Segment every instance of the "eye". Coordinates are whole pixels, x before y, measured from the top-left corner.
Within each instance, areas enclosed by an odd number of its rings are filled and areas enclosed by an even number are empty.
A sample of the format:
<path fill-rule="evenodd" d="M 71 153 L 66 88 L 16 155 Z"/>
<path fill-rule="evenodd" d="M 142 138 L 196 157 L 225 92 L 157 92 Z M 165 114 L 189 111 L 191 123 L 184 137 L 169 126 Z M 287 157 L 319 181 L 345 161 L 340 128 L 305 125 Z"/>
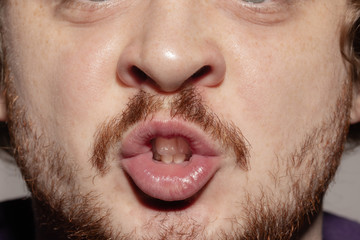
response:
<path fill-rule="evenodd" d="M 245 21 L 259 25 L 274 25 L 285 21 L 291 17 L 295 16 L 295 14 L 301 5 L 302 0 L 223 0 L 221 2 L 223 7 L 234 16 L 241 20 L 245 20 Z"/>
<path fill-rule="evenodd" d="M 56 12 L 60 18 L 62 18 L 69 22 L 76 23 L 84 24 L 97 22 L 110 16 L 116 13 L 120 13 L 124 10 L 129 6 L 131 1 L 123 0 L 58 0 L 59 2 L 56 8 Z"/>
<path fill-rule="evenodd" d="M 114 0 L 62 0 L 62 5 L 64 6 L 73 8 L 78 7 L 95 7 L 98 5 L 108 4 L 110 2 Z"/>
<path fill-rule="evenodd" d="M 242 0 L 243 2 L 254 3 L 256 4 L 265 2 L 265 0 Z"/>
<path fill-rule="evenodd" d="M 240 3 L 242 6 L 257 13 L 269 14 L 278 13 L 284 11 L 288 9 L 290 5 L 293 5 L 294 0 L 241 0 Z"/>

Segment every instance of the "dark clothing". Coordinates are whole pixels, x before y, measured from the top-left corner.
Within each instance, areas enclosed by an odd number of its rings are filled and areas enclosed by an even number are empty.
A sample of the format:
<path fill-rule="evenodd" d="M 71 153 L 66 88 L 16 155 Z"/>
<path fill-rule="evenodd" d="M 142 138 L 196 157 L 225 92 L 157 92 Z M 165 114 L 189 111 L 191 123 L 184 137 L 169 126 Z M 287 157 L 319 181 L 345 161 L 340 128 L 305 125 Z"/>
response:
<path fill-rule="evenodd" d="M 0 203 L 0 240 L 31 240 L 35 239 L 35 235 L 34 231 L 35 227 L 33 217 L 32 204 L 30 199 L 22 199 L 20 200 L 16 200 L 4 202 Z"/>
<path fill-rule="evenodd" d="M 323 224 L 323 240 L 360 240 L 360 224 L 356 222 L 345 219 L 328 213 L 324 213 Z"/>
<path fill-rule="evenodd" d="M 0 203 L 0 240 L 34 240 L 34 225 L 32 208 L 30 199 L 24 199 L 22 200 L 17 200 Z M 323 226 L 323 240 L 360 240 L 360 224 L 328 213 L 324 213 Z"/>

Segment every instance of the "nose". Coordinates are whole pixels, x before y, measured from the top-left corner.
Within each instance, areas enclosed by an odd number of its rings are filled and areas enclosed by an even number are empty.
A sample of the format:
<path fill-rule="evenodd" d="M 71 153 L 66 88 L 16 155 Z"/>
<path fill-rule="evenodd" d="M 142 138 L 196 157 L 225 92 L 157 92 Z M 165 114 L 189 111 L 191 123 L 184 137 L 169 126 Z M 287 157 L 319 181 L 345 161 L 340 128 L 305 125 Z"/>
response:
<path fill-rule="evenodd" d="M 120 80 L 126 85 L 132 87 L 140 88 L 144 86 L 150 86 L 158 91 L 170 93 L 176 91 L 185 85 L 190 84 L 212 87 L 218 85 L 223 81 L 226 67 L 224 58 L 220 50 L 209 34 L 203 32 L 202 25 L 197 18 L 194 12 L 194 6 L 189 6 L 198 1 L 169 1 L 155 0 L 150 3 L 147 8 L 146 13 L 142 21 L 142 26 L 138 27 L 135 35 L 122 52 L 118 62 L 117 73 Z"/>

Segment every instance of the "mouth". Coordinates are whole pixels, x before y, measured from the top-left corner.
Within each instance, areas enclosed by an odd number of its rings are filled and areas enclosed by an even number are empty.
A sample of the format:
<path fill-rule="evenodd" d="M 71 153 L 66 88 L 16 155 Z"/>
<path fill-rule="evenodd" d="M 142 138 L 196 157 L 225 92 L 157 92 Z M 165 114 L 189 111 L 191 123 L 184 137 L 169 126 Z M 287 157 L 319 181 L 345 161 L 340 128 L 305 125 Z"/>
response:
<path fill-rule="evenodd" d="M 124 170 L 131 179 L 143 193 L 152 198 L 167 202 L 182 201 L 190 198 L 198 194 L 211 180 L 220 167 L 220 159 L 221 153 L 217 148 L 213 140 L 202 131 L 195 127 L 182 121 L 174 119 L 168 120 L 156 120 L 152 119 L 138 124 L 122 141 L 120 153 L 121 165 Z"/>

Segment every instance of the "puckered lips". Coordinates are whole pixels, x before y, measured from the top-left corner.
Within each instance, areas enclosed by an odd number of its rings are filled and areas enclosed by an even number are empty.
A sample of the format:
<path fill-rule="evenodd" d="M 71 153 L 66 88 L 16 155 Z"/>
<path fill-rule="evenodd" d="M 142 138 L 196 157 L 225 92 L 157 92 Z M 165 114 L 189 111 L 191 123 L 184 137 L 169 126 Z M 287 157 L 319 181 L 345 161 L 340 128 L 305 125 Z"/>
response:
<path fill-rule="evenodd" d="M 167 120 L 161 120 L 151 119 L 136 125 L 125 137 L 122 141 L 120 155 L 122 167 L 141 191 L 153 198 L 165 201 L 178 201 L 185 200 L 193 196 L 201 190 L 210 180 L 214 175 L 220 166 L 220 151 L 216 149 L 214 142 L 211 138 L 197 127 L 183 121 L 175 119 Z"/>

